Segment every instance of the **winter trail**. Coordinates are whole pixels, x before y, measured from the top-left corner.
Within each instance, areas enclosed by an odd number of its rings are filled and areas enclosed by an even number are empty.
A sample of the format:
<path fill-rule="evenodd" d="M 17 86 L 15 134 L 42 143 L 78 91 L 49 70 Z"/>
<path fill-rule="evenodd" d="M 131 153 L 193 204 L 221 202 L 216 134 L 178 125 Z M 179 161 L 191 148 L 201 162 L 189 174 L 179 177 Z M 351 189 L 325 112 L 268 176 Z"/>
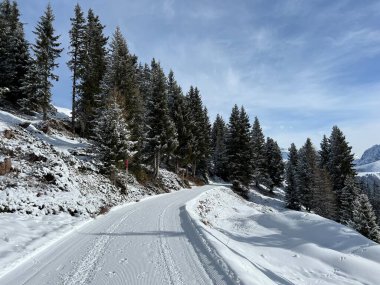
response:
<path fill-rule="evenodd" d="M 0 284 L 63 284 L 68 285 L 77 284 L 236 284 L 230 278 L 217 255 L 208 254 L 209 249 L 204 240 L 200 238 L 199 233 L 184 209 L 184 204 L 201 193 L 214 187 L 210 185 L 157 196 L 132 204 L 117 209 L 104 216 L 100 217 L 59 241 L 31 259 L 24 262 L 0 279 Z"/>

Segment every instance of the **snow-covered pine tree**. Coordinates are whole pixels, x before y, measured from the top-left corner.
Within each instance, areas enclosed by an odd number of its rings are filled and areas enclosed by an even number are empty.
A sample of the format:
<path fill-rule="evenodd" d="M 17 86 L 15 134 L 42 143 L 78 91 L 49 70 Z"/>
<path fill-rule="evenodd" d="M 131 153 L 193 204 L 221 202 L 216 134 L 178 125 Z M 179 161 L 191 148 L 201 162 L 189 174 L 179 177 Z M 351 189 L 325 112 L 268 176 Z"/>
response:
<path fill-rule="evenodd" d="M 281 151 L 277 143 L 273 139 L 268 137 L 266 142 L 265 149 L 265 165 L 266 167 L 265 172 L 267 175 L 267 180 L 265 181 L 271 192 L 273 192 L 273 188 L 281 186 L 284 179 L 284 164 L 282 158 Z"/>
<path fill-rule="evenodd" d="M 85 32 L 85 47 L 86 53 L 84 63 L 84 70 L 82 75 L 81 73 L 80 84 L 78 89 L 77 116 L 81 131 L 81 136 L 92 136 L 92 130 L 91 125 L 97 113 L 97 111 L 100 107 L 99 103 L 97 99 L 102 90 L 102 84 L 107 65 L 106 60 L 106 46 L 108 39 L 103 33 L 104 27 L 101 23 L 98 16 L 95 15 L 91 8 L 88 10 L 87 21 Z"/>
<path fill-rule="evenodd" d="M 148 103 L 148 116 L 147 120 L 148 124 L 147 142 L 146 147 L 146 152 L 150 161 L 153 162 L 154 178 L 158 177 L 159 170 L 162 158 L 166 155 L 171 155 L 178 145 L 177 135 L 174 123 L 171 120 L 168 107 L 166 84 L 166 77 L 159 63 L 157 63 L 153 58 L 151 65 L 151 70 L 152 74 L 151 78 L 152 90 L 152 95 Z"/>
<path fill-rule="evenodd" d="M 380 230 L 375 213 L 367 195 L 361 192 L 357 197 L 353 203 L 353 218 L 352 222 L 353 228 L 368 238 L 379 243 L 380 243 Z"/>
<path fill-rule="evenodd" d="M 141 144 L 143 133 L 143 104 L 137 81 L 137 76 L 136 57 L 130 54 L 126 41 L 119 27 L 117 27 L 113 35 L 110 45 L 110 51 L 107 59 L 107 72 L 104 77 L 102 88 L 112 89 L 114 93 L 117 93 L 119 101 L 124 109 L 126 119 L 131 131 L 132 139 L 139 142 L 137 145 L 137 151 L 141 151 Z"/>
<path fill-rule="evenodd" d="M 252 126 L 251 138 L 252 150 L 253 158 L 252 156 L 253 174 L 253 178 L 257 188 L 259 185 L 263 180 L 267 179 L 267 176 L 265 166 L 265 139 L 261 128 L 260 123 L 257 117 L 255 117 L 254 122 Z"/>
<path fill-rule="evenodd" d="M 339 214 L 340 222 L 344 224 L 353 228 L 365 236 L 375 241 L 380 242 L 380 233 L 379 226 L 377 222 L 376 216 L 370 203 L 367 195 L 362 192 L 353 176 L 348 176 L 345 181 L 345 185 L 341 191 L 340 198 L 341 196 L 341 205 Z"/>
<path fill-rule="evenodd" d="M 222 117 L 218 113 L 213 124 L 212 131 L 212 156 L 211 154 L 212 162 L 212 173 L 217 176 L 223 179 L 227 179 L 227 164 L 228 160 L 227 153 L 226 139 L 227 133 L 227 127 Z"/>
<path fill-rule="evenodd" d="M 32 59 L 30 59 L 30 63 L 26 74 L 25 75 L 20 88 L 23 93 L 26 97 L 19 100 L 19 105 L 21 106 L 21 110 L 26 113 L 31 115 L 37 112 L 37 113 L 42 112 L 42 107 L 40 103 L 43 99 L 45 95 L 44 74 L 39 65 Z"/>
<path fill-rule="evenodd" d="M 70 69 L 72 73 L 72 131 L 75 132 L 75 126 L 77 106 L 77 95 L 80 84 L 80 78 L 82 78 L 85 67 L 84 65 L 85 61 L 86 52 L 85 48 L 86 46 L 85 44 L 86 20 L 79 4 L 76 4 L 74 11 L 74 17 L 70 18 L 71 24 L 71 28 L 69 32 L 70 40 L 70 52 L 69 50 L 70 60 L 66 63 Z"/>
<path fill-rule="evenodd" d="M 315 177 L 318 166 L 317 165 L 317 153 L 310 139 L 308 138 L 302 148 L 298 152 L 298 159 L 296 175 L 297 181 L 296 179 L 297 191 L 299 194 L 301 204 L 305 207 L 307 211 L 311 211 L 313 204 L 313 191 L 315 188 Z"/>
<path fill-rule="evenodd" d="M 50 80 L 58 81 L 59 77 L 52 72 L 60 65 L 56 61 L 63 49 L 59 48 L 60 44 L 58 40 L 60 36 L 55 35 L 55 31 L 53 26 L 53 22 L 55 18 L 50 3 L 49 3 L 44 13 L 40 18 L 40 20 L 37 25 L 34 32 L 37 37 L 35 44 L 32 46 L 35 56 L 37 67 L 42 73 L 43 79 L 43 95 L 40 99 L 39 103 L 43 112 L 43 119 L 46 120 L 48 111 L 51 105 L 51 87 L 53 86 Z"/>
<path fill-rule="evenodd" d="M 8 0 L 3 0 L 0 4 L 0 87 L 7 88 L 6 94 L 3 94 L 5 99 L 14 104 L 19 100 L 25 98 L 25 94 L 21 91 L 21 85 L 30 63 L 29 58 L 28 44 L 25 38 L 23 26 L 19 19 L 20 14 L 18 9 L 17 2 L 13 1 L 12 3 Z"/>
<path fill-rule="evenodd" d="M 118 104 L 116 94 L 108 94 L 109 97 L 105 99 L 104 104 L 95 123 L 94 138 L 99 148 L 99 152 L 101 159 L 104 163 L 106 172 L 110 173 L 115 170 L 119 166 L 124 164 L 124 159 L 130 159 L 134 154 L 133 149 L 134 143 L 131 139 L 131 135 L 122 110 Z"/>
<path fill-rule="evenodd" d="M 285 174 L 287 186 L 285 188 L 285 195 L 286 207 L 290 209 L 296 210 L 300 210 L 301 208 L 300 196 L 298 191 L 296 174 L 298 161 L 298 152 L 296 147 L 294 143 L 292 143 L 289 149 L 289 155 L 288 160 L 286 164 L 286 170 Z"/>

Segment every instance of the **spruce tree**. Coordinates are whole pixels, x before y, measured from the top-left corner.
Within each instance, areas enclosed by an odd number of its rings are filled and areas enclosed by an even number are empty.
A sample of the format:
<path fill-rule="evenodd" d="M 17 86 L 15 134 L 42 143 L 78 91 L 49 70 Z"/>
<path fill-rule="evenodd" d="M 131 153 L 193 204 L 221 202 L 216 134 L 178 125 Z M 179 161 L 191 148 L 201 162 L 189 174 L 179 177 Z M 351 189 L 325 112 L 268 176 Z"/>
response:
<path fill-rule="evenodd" d="M 208 129 L 205 129 L 205 124 L 206 118 L 199 90 L 195 87 L 191 86 L 189 91 L 186 97 L 187 98 L 190 114 L 190 119 L 189 123 L 190 129 L 190 145 L 189 154 L 191 162 L 192 170 L 192 175 L 195 176 L 197 172 L 197 168 L 200 162 L 204 159 L 206 154 L 204 153 L 207 142 L 207 138 L 209 135 L 210 128 L 208 125 Z"/>
<path fill-rule="evenodd" d="M 227 179 L 227 169 L 228 165 L 227 164 L 228 160 L 227 153 L 226 139 L 227 133 L 227 127 L 222 117 L 218 114 L 213 124 L 212 131 L 212 148 L 211 146 L 212 152 L 212 170 L 213 174 L 223 179 Z"/>
<path fill-rule="evenodd" d="M 253 178 L 258 188 L 260 183 L 267 179 L 265 167 L 266 160 L 265 157 L 265 140 L 259 121 L 256 116 L 252 128 L 251 136 L 252 152 Z"/>
<path fill-rule="evenodd" d="M 116 94 L 109 94 L 109 98 L 106 98 L 98 118 L 95 122 L 95 127 L 94 138 L 99 148 L 100 159 L 104 162 L 107 172 L 112 172 L 119 166 L 124 164 L 124 159 L 129 159 L 134 155 L 133 148 L 134 142 L 132 141 L 129 129 L 124 117 L 122 109 L 118 106 Z"/>
<path fill-rule="evenodd" d="M 85 45 L 86 20 L 79 4 L 76 4 L 74 11 L 74 17 L 70 18 L 71 24 L 71 29 L 69 33 L 70 37 L 70 52 L 69 50 L 70 59 L 67 64 L 70 69 L 72 73 L 72 131 L 75 132 L 75 126 L 77 105 L 77 94 L 80 87 L 80 77 L 81 79 L 85 70 L 85 58 L 86 54 Z"/>
<path fill-rule="evenodd" d="M 354 156 L 351 152 L 351 148 L 346 141 L 345 137 L 341 131 L 337 126 L 334 126 L 331 134 L 329 140 L 329 160 L 327 165 L 327 169 L 332 179 L 334 192 L 336 193 L 337 197 L 337 201 L 338 213 L 340 212 L 341 204 L 342 199 L 340 194 L 345 184 L 346 177 L 355 176 L 356 173 L 353 167 Z M 338 217 L 338 221 L 341 219 Z"/>
<path fill-rule="evenodd" d="M 284 178 L 284 164 L 282 160 L 281 151 L 278 145 L 273 139 L 268 137 L 266 142 L 265 149 L 265 157 L 266 161 L 265 164 L 266 168 L 265 171 L 267 178 L 266 183 L 269 188 L 270 192 L 273 192 L 273 188 L 281 186 Z"/>
<path fill-rule="evenodd" d="M 153 173 L 154 179 L 158 177 L 161 161 L 164 156 L 171 155 L 177 146 L 178 144 L 175 126 L 171 120 L 168 107 L 166 84 L 166 77 L 159 63 L 157 63 L 153 58 L 151 65 L 152 77 L 151 75 L 152 93 L 151 97 L 148 103 L 148 119 L 147 117 L 148 127 L 146 151 L 149 155 L 148 158 L 153 164 Z"/>
<path fill-rule="evenodd" d="M 286 181 L 287 185 L 285 188 L 285 197 L 286 207 L 290 209 L 297 210 L 301 210 L 301 203 L 297 185 L 297 172 L 298 156 L 298 152 L 296 147 L 294 143 L 292 143 L 289 149 L 289 156 L 288 160 L 286 164 Z"/>
<path fill-rule="evenodd" d="M 37 66 L 43 77 L 43 96 L 38 100 L 43 112 L 43 119 L 47 120 L 47 113 L 50 107 L 51 99 L 51 90 L 52 84 L 50 80 L 58 81 L 58 76 L 53 73 L 54 69 L 58 67 L 58 63 L 56 61 L 63 49 L 59 48 L 60 44 L 58 40 L 60 36 L 55 35 L 55 31 L 53 27 L 54 15 L 50 3 L 49 3 L 43 15 L 37 25 L 35 32 L 34 32 L 37 37 L 36 42 L 32 48 L 35 54 L 35 58 Z"/>
<path fill-rule="evenodd" d="M 99 97 L 102 90 L 102 84 L 107 67 L 106 60 L 106 46 L 108 38 L 103 33 L 104 27 L 101 23 L 98 16 L 95 15 L 91 9 L 89 9 L 87 17 L 87 22 L 85 32 L 85 49 L 86 53 L 84 63 L 84 69 L 80 79 L 80 85 L 78 89 L 77 116 L 80 126 L 82 136 L 89 136 L 92 134 L 91 127 L 92 122 L 97 114 L 97 110 L 101 107 Z"/>
<path fill-rule="evenodd" d="M 232 109 L 231 114 L 229 120 L 226 145 L 227 146 L 228 168 L 228 177 L 231 182 L 239 178 L 240 159 L 239 148 L 240 148 L 239 144 L 240 140 L 239 141 L 240 135 L 240 112 L 238 107 L 236 103 Z"/>
<path fill-rule="evenodd" d="M 324 135 L 320 145 L 321 150 L 320 148 L 319 154 L 320 158 L 319 163 L 320 168 L 327 168 L 330 160 L 330 144 L 328 138 Z"/>
<path fill-rule="evenodd" d="M 28 44 L 25 38 L 23 25 L 20 21 L 19 16 L 20 16 L 18 7 L 16 2 L 14 0 L 12 3 L 8 0 L 3 0 L 0 4 L 0 85 L 3 89 L 7 88 L 7 92 L 3 94 L 5 99 L 14 104 L 19 102 L 17 101 L 25 98 L 25 94 L 21 90 L 22 82 L 29 67 L 29 57 Z"/>
<path fill-rule="evenodd" d="M 317 214 L 326 218 L 331 219 L 336 219 L 336 196 L 333 190 L 333 186 L 331 178 L 326 169 L 322 168 L 316 168 L 314 176 L 313 199 L 312 204 L 312 208 L 315 212 Z"/>
<path fill-rule="evenodd" d="M 317 153 L 309 137 L 306 142 L 302 148 L 298 152 L 298 158 L 297 169 L 296 173 L 297 179 L 296 186 L 297 184 L 297 191 L 300 196 L 300 201 L 307 211 L 311 211 L 313 204 L 313 194 L 315 187 L 315 178 L 318 165 L 317 164 Z"/>
<path fill-rule="evenodd" d="M 229 123 L 227 144 L 227 148 L 229 172 L 229 177 L 231 181 L 241 183 L 246 188 L 248 187 L 252 179 L 252 175 L 253 171 L 252 166 L 252 154 L 250 130 L 251 127 L 249 121 L 249 117 L 242 106 L 239 112 L 239 108 L 235 105 L 232 111 Z"/>

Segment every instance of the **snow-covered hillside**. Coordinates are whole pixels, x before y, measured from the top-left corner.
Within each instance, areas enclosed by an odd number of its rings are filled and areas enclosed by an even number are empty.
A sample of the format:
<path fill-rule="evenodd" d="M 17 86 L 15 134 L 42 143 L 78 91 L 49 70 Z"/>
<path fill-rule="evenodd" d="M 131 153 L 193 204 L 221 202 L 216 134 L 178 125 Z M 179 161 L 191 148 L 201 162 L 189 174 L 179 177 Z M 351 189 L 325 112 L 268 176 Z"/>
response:
<path fill-rule="evenodd" d="M 361 158 L 355 161 L 355 169 L 360 173 L 366 172 L 375 173 L 380 173 L 380 145 L 375 145 L 370 148 L 366 150 L 363 154 Z"/>
<path fill-rule="evenodd" d="M 187 210 L 201 228 L 205 237 L 231 267 L 244 284 L 369 284 L 379 285 L 380 279 L 377 273 L 380 269 L 380 246 L 364 237 L 353 230 L 337 223 L 314 214 L 289 210 L 285 209 L 281 199 L 266 197 L 255 191 L 251 191 L 250 202 L 244 200 L 225 187 L 219 187 L 203 194 L 187 204 Z M 276 192 L 279 197 L 284 193 Z"/>

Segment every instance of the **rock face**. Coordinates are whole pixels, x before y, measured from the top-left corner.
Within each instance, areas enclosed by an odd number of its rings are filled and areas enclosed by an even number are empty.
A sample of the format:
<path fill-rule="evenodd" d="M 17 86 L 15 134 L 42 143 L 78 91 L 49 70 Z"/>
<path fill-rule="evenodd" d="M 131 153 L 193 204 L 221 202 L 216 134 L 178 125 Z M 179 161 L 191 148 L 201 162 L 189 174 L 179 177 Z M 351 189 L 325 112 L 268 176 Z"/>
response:
<path fill-rule="evenodd" d="M 380 160 L 380 145 L 375 145 L 365 151 L 362 156 L 356 163 L 357 166 L 363 165 L 375 162 Z"/>
<path fill-rule="evenodd" d="M 4 175 L 10 172 L 12 167 L 11 160 L 10 158 L 5 158 L 3 162 L 0 162 L 0 175 Z"/>

